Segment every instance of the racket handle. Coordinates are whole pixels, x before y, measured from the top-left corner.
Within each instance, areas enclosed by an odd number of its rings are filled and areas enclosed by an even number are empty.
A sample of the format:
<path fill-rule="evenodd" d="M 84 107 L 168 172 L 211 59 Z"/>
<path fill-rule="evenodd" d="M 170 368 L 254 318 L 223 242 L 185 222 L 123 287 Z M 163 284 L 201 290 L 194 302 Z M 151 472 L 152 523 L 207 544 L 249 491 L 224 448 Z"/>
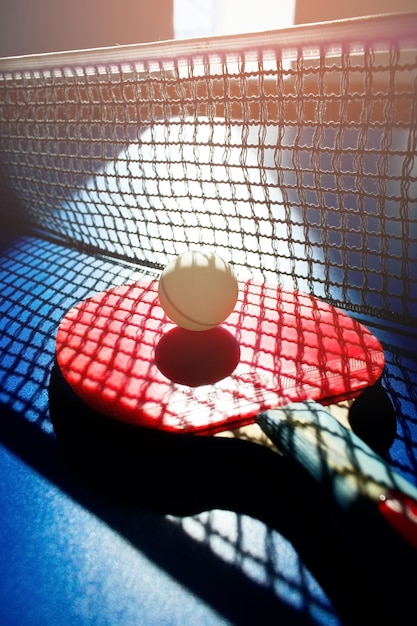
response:
<path fill-rule="evenodd" d="M 376 506 L 389 524 L 413 546 L 417 549 L 417 489 L 398 473 L 355 434 L 340 423 L 321 405 L 313 401 L 291 403 L 281 408 L 264 412 L 258 415 L 257 420 L 262 429 L 283 454 L 292 458 L 306 469 L 330 494 L 342 508 L 348 511 L 369 509 L 369 505 Z"/>

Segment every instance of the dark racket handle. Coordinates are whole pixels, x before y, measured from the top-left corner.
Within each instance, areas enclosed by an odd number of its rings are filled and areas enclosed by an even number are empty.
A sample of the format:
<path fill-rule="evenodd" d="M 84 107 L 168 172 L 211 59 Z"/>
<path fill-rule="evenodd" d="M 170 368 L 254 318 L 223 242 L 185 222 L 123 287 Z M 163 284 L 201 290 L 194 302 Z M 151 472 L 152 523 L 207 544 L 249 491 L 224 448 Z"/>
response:
<path fill-rule="evenodd" d="M 371 510 L 378 510 L 382 518 L 413 547 L 417 550 L 417 488 L 411 484 L 352 431 L 346 428 L 331 415 L 323 406 L 313 401 L 291 403 L 280 409 L 266 411 L 258 416 L 257 420 L 262 429 L 282 452 L 303 466 L 337 502 L 347 512 L 354 511 L 365 520 Z"/>

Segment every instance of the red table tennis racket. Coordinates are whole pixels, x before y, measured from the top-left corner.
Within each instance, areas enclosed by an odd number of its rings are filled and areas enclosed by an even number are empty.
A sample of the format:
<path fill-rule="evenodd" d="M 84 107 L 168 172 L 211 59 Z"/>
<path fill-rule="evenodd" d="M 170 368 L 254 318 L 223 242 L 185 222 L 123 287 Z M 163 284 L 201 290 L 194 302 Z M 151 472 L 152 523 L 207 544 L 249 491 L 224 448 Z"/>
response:
<path fill-rule="evenodd" d="M 361 324 L 343 312 L 311 296 L 277 286 L 249 281 L 242 283 L 235 310 L 221 326 L 206 331 L 194 332 L 177 327 L 167 318 L 159 304 L 157 292 L 158 280 L 146 277 L 143 281 L 112 288 L 78 304 L 65 315 L 59 326 L 56 343 L 57 364 L 64 379 L 78 398 L 96 411 L 118 421 L 167 432 L 206 434 L 232 429 L 254 422 L 258 412 L 282 406 L 291 401 L 315 400 L 325 404 L 353 397 L 379 378 L 384 366 L 384 354 L 379 341 Z"/>
<path fill-rule="evenodd" d="M 318 299 L 283 287 L 248 281 L 240 284 L 239 297 L 234 311 L 222 325 L 207 331 L 193 332 L 175 326 L 166 316 L 158 301 L 158 279 L 146 278 L 139 282 L 112 288 L 78 304 L 65 315 L 59 326 L 56 343 L 56 360 L 61 378 L 81 403 L 91 409 L 93 430 L 100 428 L 101 419 L 106 432 L 100 460 L 92 459 L 99 473 L 106 472 L 112 450 L 113 435 L 121 471 L 138 475 L 134 459 L 143 453 L 143 446 L 153 447 L 156 441 L 146 433 L 161 433 L 165 445 L 172 441 L 180 459 L 190 442 L 190 435 L 209 435 L 253 425 L 271 446 L 265 432 L 284 454 L 292 457 L 329 490 L 327 477 L 340 466 L 340 474 L 331 490 L 331 497 L 346 509 L 355 508 L 359 501 L 368 503 L 361 511 L 369 519 L 379 494 L 386 498 L 379 506 L 382 514 L 403 538 L 417 547 L 413 507 L 417 506 L 417 492 L 400 477 L 394 480 L 392 468 L 354 435 L 345 435 L 346 429 L 333 427 L 332 418 L 320 406 L 355 397 L 379 379 L 384 366 L 384 354 L 378 339 L 354 318 Z M 100 436 L 87 428 L 88 449 L 98 450 Z M 75 441 L 84 437 L 75 425 Z M 281 425 L 288 413 L 290 417 L 286 430 Z M 403 510 L 398 513 L 392 503 L 400 502 Z M 193 442 L 213 438 L 191 436 Z M 125 427 L 110 430 L 109 423 Z M 137 445 L 143 437 L 143 444 L 139 452 Z M 77 425 L 85 418 L 77 416 Z"/>

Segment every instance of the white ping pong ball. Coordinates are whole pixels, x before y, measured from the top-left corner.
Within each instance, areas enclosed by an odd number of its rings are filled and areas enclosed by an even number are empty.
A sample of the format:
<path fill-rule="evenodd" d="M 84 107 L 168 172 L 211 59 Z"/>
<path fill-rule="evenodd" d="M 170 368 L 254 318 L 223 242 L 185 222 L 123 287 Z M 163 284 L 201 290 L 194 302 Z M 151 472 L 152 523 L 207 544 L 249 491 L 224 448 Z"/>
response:
<path fill-rule="evenodd" d="M 183 328 L 195 331 L 207 330 L 215 327 L 222 323 L 231 313 L 235 307 L 238 295 L 238 282 L 231 265 L 215 254 L 199 251 L 188 251 L 169 262 L 160 276 L 158 291 L 160 304 L 166 314 L 174 323 Z"/>

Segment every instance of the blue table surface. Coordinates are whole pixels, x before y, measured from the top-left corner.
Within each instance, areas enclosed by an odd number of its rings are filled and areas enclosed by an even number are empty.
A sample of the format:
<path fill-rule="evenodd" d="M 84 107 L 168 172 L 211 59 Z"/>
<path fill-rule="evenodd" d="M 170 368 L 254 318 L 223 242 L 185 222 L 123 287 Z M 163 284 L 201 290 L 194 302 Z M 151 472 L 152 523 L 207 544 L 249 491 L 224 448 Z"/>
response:
<path fill-rule="evenodd" d="M 49 415 L 48 384 L 54 357 L 55 332 L 62 315 L 75 303 L 95 292 L 140 276 L 136 268 L 31 236 L 4 232 L 0 236 L 0 398 L 1 407 L 0 488 L 1 492 L 0 557 L 0 624 L 251 624 L 255 623 L 336 624 L 345 623 L 331 597 L 288 539 L 254 516 L 231 510 L 212 509 L 189 515 L 160 514 L 143 506 L 116 501 L 85 485 L 69 471 L 60 454 Z M 386 352 L 387 365 L 383 383 L 391 397 L 397 416 L 397 434 L 389 453 L 390 462 L 409 480 L 417 485 L 417 341 L 415 330 L 386 328 L 379 323 L 371 328 L 380 337 Z M 279 502 L 279 483 L 272 497 Z"/>

